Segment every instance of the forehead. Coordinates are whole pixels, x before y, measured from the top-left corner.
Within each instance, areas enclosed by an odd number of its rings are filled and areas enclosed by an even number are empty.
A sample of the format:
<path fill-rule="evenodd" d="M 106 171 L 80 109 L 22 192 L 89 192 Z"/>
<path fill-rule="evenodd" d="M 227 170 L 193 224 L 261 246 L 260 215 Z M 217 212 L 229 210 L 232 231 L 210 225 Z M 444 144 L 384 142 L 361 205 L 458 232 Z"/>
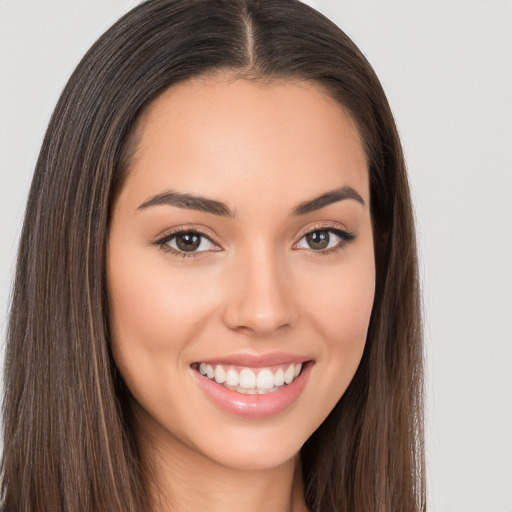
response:
<path fill-rule="evenodd" d="M 289 81 L 261 82 L 220 77 L 190 80 L 171 87 L 154 100 L 139 119 L 134 153 L 129 168 L 126 184 L 140 196 L 153 194 L 166 189 L 176 189 L 215 197 L 228 203 L 236 197 L 238 191 L 249 189 L 254 194 L 273 191 L 283 200 L 300 201 L 308 196 L 345 185 L 354 186 L 367 202 L 368 198 L 368 174 L 364 149 L 355 123 L 346 110 L 315 84 L 307 81 Z"/>

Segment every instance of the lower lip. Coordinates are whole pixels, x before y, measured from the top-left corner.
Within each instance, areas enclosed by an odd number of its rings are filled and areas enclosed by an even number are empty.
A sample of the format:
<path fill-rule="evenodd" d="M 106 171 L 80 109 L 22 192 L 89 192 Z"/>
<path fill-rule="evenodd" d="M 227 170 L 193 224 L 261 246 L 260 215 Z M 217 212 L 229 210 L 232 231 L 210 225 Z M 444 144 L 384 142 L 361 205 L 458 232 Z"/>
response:
<path fill-rule="evenodd" d="M 192 370 L 201 387 L 208 397 L 220 408 L 232 414 L 248 418 L 266 418 L 280 413 L 287 409 L 300 395 L 306 384 L 313 362 L 304 363 L 301 374 L 291 383 L 276 391 L 263 394 L 244 394 L 228 389 L 212 380 L 204 376 L 196 370 Z"/>

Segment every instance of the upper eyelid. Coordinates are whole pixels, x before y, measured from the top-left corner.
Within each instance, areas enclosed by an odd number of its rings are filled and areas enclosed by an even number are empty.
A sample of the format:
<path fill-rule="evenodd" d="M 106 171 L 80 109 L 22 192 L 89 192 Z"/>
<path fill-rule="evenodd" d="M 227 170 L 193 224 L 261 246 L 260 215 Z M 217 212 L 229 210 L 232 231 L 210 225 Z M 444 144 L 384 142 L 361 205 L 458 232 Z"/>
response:
<path fill-rule="evenodd" d="M 192 227 L 188 226 L 183 226 L 181 227 L 171 228 L 163 232 L 155 238 L 153 243 L 157 243 L 163 240 L 168 239 L 183 233 L 196 233 L 208 239 L 213 243 L 220 245 L 218 241 L 216 236 L 207 230 L 196 226 Z"/>
<path fill-rule="evenodd" d="M 308 234 L 317 231 L 342 231 L 347 233 L 351 233 L 346 226 L 340 223 L 334 222 L 330 222 L 326 221 L 326 222 L 315 224 L 307 227 L 300 230 L 296 237 L 297 241 Z"/>

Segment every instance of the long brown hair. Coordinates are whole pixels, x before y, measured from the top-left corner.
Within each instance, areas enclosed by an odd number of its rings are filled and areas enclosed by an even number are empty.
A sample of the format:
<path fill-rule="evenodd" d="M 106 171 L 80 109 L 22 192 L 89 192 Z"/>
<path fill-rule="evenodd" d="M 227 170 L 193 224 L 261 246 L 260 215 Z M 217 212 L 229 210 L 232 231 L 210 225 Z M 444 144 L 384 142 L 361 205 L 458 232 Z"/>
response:
<path fill-rule="evenodd" d="M 130 133 L 139 114 L 156 96 L 171 85 L 201 74 L 227 70 L 250 79 L 285 78 L 315 81 L 350 112 L 359 127 L 367 153 L 377 272 L 376 294 L 365 351 L 353 381 L 331 414 L 301 449 L 307 504 L 314 512 L 416 512 L 425 510 L 422 392 L 422 337 L 414 224 L 404 160 L 393 117 L 380 84 L 372 68 L 353 42 L 335 25 L 313 9 L 295 0 L 150 0 L 134 8 L 102 36 L 80 62 L 59 99 L 44 140 L 31 187 L 21 239 L 8 330 L 6 355 L 1 494 L 4 512 L 118 512 L 150 510 L 125 387 L 111 356 L 105 261 L 110 206 L 130 152 Z"/>

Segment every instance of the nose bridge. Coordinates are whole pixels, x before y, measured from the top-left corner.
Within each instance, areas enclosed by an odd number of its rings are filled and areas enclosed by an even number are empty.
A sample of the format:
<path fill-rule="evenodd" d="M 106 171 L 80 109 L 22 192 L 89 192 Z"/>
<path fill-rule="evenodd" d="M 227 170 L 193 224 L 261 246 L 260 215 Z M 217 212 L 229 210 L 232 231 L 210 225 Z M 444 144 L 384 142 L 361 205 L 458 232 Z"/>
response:
<path fill-rule="evenodd" d="M 225 313 L 225 322 L 232 329 L 246 330 L 259 335 L 268 334 L 291 323 L 293 309 L 290 283 L 286 278 L 286 265 L 271 245 L 256 244 L 236 258 L 236 262 L 231 270 L 231 281 L 233 285 L 227 293 Z"/>

